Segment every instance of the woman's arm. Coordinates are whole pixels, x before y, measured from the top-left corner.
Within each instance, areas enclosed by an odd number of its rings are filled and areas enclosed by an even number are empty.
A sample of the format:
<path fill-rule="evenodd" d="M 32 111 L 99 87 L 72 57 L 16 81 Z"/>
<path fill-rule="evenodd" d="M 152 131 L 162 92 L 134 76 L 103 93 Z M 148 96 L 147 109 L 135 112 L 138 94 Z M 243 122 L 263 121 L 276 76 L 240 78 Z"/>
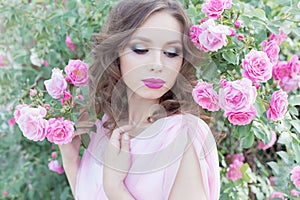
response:
<path fill-rule="evenodd" d="M 190 144 L 183 155 L 179 169 L 175 179 L 175 181 L 170 193 L 169 200 L 179 200 L 183 199 L 196 200 L 202 199 L 200 200 L 208 200 L 207 195 L 205 191 L 204 184 L 203 184 L 201 168 L 200 169 L 198 158 L 191 142 L 187 143 Z"/>

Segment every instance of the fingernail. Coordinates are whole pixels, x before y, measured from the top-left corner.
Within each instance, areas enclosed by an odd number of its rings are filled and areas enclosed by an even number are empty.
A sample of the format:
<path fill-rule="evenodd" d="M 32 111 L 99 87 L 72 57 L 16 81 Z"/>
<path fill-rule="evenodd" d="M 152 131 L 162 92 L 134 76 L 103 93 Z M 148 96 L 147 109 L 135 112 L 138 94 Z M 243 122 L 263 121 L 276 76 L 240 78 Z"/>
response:
<path fill-rule="evenodd" d="M 124 133 L 123 136 L 124 141 L 125 140 L 129 140 L 129 137 L 127 133 Z"/>

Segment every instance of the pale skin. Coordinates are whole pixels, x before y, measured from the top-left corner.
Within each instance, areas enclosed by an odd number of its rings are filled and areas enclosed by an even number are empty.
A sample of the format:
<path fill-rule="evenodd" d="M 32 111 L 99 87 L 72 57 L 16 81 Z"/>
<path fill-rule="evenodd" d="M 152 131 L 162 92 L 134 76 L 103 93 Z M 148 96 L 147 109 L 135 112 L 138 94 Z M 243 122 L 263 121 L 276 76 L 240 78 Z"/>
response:
<path fill-rule="evenodd" d="M 124 183 L 124 180 L 130 167 L 130 156 L 129 152 L 130 142 L 130 138 L 139 134 L 141 129 L 147 128 L 150 124 L 146 119 L 158 103 L 160 97 L 170 89 L 175 81 L 182 64 L 182 52 L 181 35 L 181 25 L 173 16 L 166 12 L 159 12 L 151 15 L 140 27 L 135 34 L 136 38 L 131 41 L 128 47 L 120 55 L 120 63 L 122 76 L 124 81 L 127 86 L 127 90 L 129 117 L 128 124 L 115 129 L 112 133 L 109 143 L 106 148 L 104 158 L 103 179 L 104 189 L 107 196 L 110 200 L 119 199 L 129 200 L 134 199 L 133 195 L 129 192 Z M 207 199 L 202 179 L 202 175 L 197 155 L 192 145 L 188 146 L 184 154 L 170 194 L 168 199 L 187 199 L 191 200 L 196 199 Z M 79 153 L 80 141 L 79 135 L 87 132 L 94 123 L 86 121 L 87 116 L 82 116 L 77 125 L 77 130 L 76 135 L 71 143 L 59 146 L 62 154 L 64 168 L 73 193 L 75 188 L 76 178 L 80 163 Z M 159 77 L 165 81 L 164 87 L 157 89 L 147 88 L 141 80 L 150 77 Z M 167 30 L 173 30 L 173 33 L 163 37 L 167 33 L 155 32 L 158 30 Z M 139 52 L 133 51 L 131 46 L 138 47 Z M 149 28 L 156 30 L 149 33 Z M 139 39 L 138 36 L 143 36 L 145 39 Z"/>

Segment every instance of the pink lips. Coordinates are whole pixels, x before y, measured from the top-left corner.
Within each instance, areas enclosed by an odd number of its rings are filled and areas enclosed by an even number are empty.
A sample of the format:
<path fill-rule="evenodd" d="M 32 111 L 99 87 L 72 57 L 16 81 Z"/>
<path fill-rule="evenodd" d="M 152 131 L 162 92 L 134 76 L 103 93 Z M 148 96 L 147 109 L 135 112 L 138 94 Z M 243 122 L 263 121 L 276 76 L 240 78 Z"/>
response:
<path fill-rule="evenodd" d="M 141 80 L 144 82 L 145 86 L 149 87 L 147 88 L 156 89 L 161 88 L 165 83 L 166 82 L 160 79 L 150 78 L 148 79 Z"/>

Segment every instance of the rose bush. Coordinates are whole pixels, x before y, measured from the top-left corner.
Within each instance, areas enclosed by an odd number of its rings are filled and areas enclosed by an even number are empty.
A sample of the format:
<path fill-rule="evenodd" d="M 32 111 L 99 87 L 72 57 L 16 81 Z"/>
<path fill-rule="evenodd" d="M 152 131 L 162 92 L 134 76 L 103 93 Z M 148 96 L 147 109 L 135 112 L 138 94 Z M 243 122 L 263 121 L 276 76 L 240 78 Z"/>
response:
<path fill-rule="evenodd" d="M 189 36 L 199 50 L 204 52 L 205 59 L 196 66 L 199 80 L 193 92 L 194 99 L 213 119 L 210 125 L 217 138 L 220 162 L 222 185 L 221 199 L 265 199 L 278 197 L 282 199 L 298 197 L 300 192 L 299 183 L 300 149 L 299 145 L 300 129 L 299 112 L 300 98 L 299 94 L 300 66 L 299 58 L 300 52 L 300 9 L 298 0 L 285 1 L 277 0 L 254 1 L 234 0 L 182 0 L 193 22 Z M 54 134 L 65 130 L 62 125 L 68 117 L 70 121 L 66 128 L 72 129 L 72 121 L 76 121 L 71 113 L 72 102 L 80 104 L 87 95 L 87 90 L 76 90 L 87 83 L 86 74 L 87 66 L 77 60 L 89 62 L 91 35 L 100 30 L 103 20 L 117 0 L 103 2 L 89 1 L 52 1 L 44 0 L 24 4 L 17 1 L 4 1 L 0 3 L 1 32 L 0 37 L 0 110 L 0 153 L 1 159 L 0 190 L 4 199 L 72 199 L 69 186 L 60 164 L 61 160 L 57 146 L 47 140 L 62 142 L 61 137 L 69 141 L 70 134 Z M 50 125 L 55 125 L 51 135 L 42 130 L 48 130 Z M 65 116 L 64 120 L 58 118 Z"/>

